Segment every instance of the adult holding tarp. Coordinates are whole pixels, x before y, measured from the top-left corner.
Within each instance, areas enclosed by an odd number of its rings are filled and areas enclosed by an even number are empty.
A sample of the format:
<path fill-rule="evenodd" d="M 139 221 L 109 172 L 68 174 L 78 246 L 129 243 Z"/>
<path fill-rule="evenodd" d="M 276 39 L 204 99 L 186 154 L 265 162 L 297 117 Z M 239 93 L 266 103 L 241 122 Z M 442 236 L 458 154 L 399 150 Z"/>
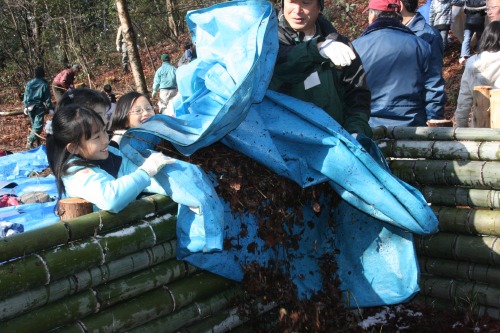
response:
<path fill-rule="evenodd" d="M 372 133 L 368 122 L 370 115 L 370 92 L 366 86 L 364 70 L 359 57 L 347 38 L 339 34 L 333 26 L 321 13 L 324 7 L 324 0 L 316 0 L 305 2 L 298 0 L 284 0 L 282 8 L 278 15 L 279 49 L 275 69 L 269 89 L 281 92 L 307 102 L 311 102 L 323 109 L 346 129 L 350 133 L 361 133 L 371 138 Z"/>
<path fill-rule="evenodd" d="M 435 94 L 436 82 L 442 80 L 440 72 L 430 71 L 431 53 L 430 45 L 425 41 L 417 36 L 408 28 L 402 24 L 401 7 L 399 0 L 370 0 L 367 10 L 369 27 L 353 43 L 361 58 L 366 72 L 366 79 L 371 92 L 371 111 L 370 126 L 426 126 L 428 121 L 434 119 L 439 120 L 444 118 L 444 106 L 442 102 L 442 95 Z"/>

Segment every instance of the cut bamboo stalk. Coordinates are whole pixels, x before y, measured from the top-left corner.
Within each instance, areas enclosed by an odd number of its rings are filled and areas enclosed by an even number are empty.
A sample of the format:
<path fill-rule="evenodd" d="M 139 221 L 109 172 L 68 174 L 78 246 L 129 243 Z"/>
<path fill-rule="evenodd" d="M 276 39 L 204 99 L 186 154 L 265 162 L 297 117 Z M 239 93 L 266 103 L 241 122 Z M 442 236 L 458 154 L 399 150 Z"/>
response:
<path fill-rule="evenodd" d="M 434 297 L 460 302 L 464 302 L 470 304 L 479 304 L 490 307 L 500 308 L 500 289 L 479 283 L 469 282 L 464 282 L 452 279 L 435 277 L 431 277 L 423 275 L 420 282 L 421 291 L 424 295 Z"/>
<path fill-rule="evenodd" d="M 86 200 L 79 198 L 66 198 L 59 200 L 58 205 L 58 212 L 57 212 L 60 217 L 61 221 L 67 221 L 83 215 L 85 215 L 93 212 L 93 204 Z"/>
<path fill-rule="evenodd" d="M 452 234 L 443 232 L 440 232 L 432 236 L 422 237 L 415 235 L 417 254 L 435 258 L 448 259 L 452 259 L 462 261 L 468 261 L 476 263 L 496 266 L 500 266 L 500 242 L 497 237 L 491 236 L 473 236 Z"/>
<path fill-rule="evenodd" d="M 422 193 L 427 201 L 428 202 L 436 205 L 449 206 L 463 206 L 480 207 L 494 209 L 500 208 L 500 191 L 476 189 L 471 188 L 457 187 L 422 186 L 417 187 Z"/>
<path fill-rule="evenodd" d="M 473 124 L 474 125 L 470 127 L 481 128 L 489 128 L 491 124 L 490 123 L 490 90 L 493 88 L 490 86 L 474 86 L 473 91 L 473 104 L 472 108 Z"/>
<path fill-rule="evenodd" d="M 489 210 L 485 209 L 473 209 L 432 206 L 432 209 L 439 221 L 439 227 L 440 231 L 466 234 L 500 236 L 500 211 Z"/>
<path fill-rule="evenodd" d="M 95 289 L 97 296 L 100 301 L 100 310 L 106 309 L 119 302 L 135 297 L 166 284 L 170 283 L 184 277 L 188 276 L 188 271 L 185 263 L 181 261 L 173 260 L 168 261 L 141 271 L 134 274 L 125 276 L 109 283 L 98 286 Z"/>
<path fill-rule="evenodd" d="M 17 333 L 21 332 L 40 333 L 45 333 L 57 327 L 65 325 L 75 321 L 97 311 L 98 311 L 98 303 L 93 292 L 89 290 L 65 298 L 57 302 L 45 306 L 26 314 L 1 323 L 0 328 L 0 333 Z"/>
<path fill-rule="evenodd" d="M 24 290 L 48 284 L 50 280 L 50 273 L 45 261 L 39 255 L 31 255 L 20 260 L 8 263 L 0 266 L 0 300 L 8 296 Z"/>
<path fill-rule="evenodd" d="M 32 289 L 17 294 L 9 298 L 0 299 L 0 320 L 5 320 L 53 302 L 65 297 L 86 289 L 98 286 L 120 278 L 128 274 L 140 271 L 154 265 L 162 263 L 175 257 L 175 240 L 170 242 L 157 245 L 151 249 L 141 251 L 106 264 L 102 266 L 92 268 L 53 282 L 45 286 Z M 187 274 L 193 274 L 197 269 L 189 264 Z"/>
<path fill-rule="evenodd" d="M 101 235 L 97 235 L 96 238 L 104 252 L 106 262 L 115 260 L 126 255 L 136 252 L 142 249 L 153 247 L 156 242 L 156 237 L 152 229 L 148 223 L 140 223 L 142 224 L 133 225 Z"/>
<path fill-rule="evenodd" d="M 475 306 L 469 306 L 465 307 L 464 304 L 457 304 L 456 302 L 438 298 L 427 296 L 420 293 L 411 301 L 413 302 L 428 306 L 435 309 L 440 310 L 448 311 L 451 309 L 455 309 L 462 312 L 469 312 L 472 310 L 473 315 L 480 317 L 485 316 L 489 316 L 495 319 L 500 319 L 500 308 L 491 307 L 487 307 L 483 305 Z"/>
<path fill-rule="evenodd" d="M 403 158 L 421 158 L 447 160 L 472 160 L 495 161 L 499 161 L 500 157 L 498 153 L 500 150 L 500 142 L 470 141 L 433 141 L 423 140 L 419 141 L 409 140 L 383 140 L 379 142 L 379 147 L 386 157 Z"/>
<path fill-rule="evenodd" d="M 113 214 L 106 212 L 97 212 L 85 215 L 71 221 L 71 223 L 58 223 L 27 232 L 14 235 L 3 239 L 0 243 L 0 262 L 3 262 L 48 248 L 67 243 L 68 241 L 80 239 L 92 236 L 96 234 L 105 232 L 142 219 L 146 216 L 153 215 L 155 208 L 160 213 L 170 219 L 172 211 L 176 211 L 177 205 L 172 203 L 171 199 L 162 195 L 154 195 L 133 202 L 125 209 L 119 213 Z M 71 232 L 68 232 L 68 227 Z"/>
<path fill-rule="evenodd" d="M 491 128 L 500 128 L 500 89 L 492 89 L 490 92 L 490 122 Z"/>
<path fill-rule="evenodd" d="M 419 127 L 387 127 L 387 138 L 395 139 L 414 140 L 424 140 L 447 141 L 451 140 L 468 141 L 500 141 L 500 129 L 482 128 L 468 128 L 464 127 L 456 128 L 447 128 L 443 127 L 441 128 Z"/>
<path fill-rule="evenodd" d="M 419 160 L 394 160 L 389 163 L 391 169 L 395 176 L 410 184 L 425 185 L 453 185 L 468 186 L 478 188 L 487 188 L 500 189 L 500 162 L 474 161 L 461 161 Z"/>
<path fill-rule="evenodd" d="M 418 261 L 422 273 L 441 277 L 467 281 L 478 282 L 498 287 L 500 287 L 500 268 L 492 266 L 479 264 L 468 262 L 434 258 L 422 256 L 419 256 Z"/>
<path fill-rule="evenodd" d="M 169 315 L 148 322 L 138 327 L 129 330 L 128 333 L 148 333 L 152 332 L 159 333 L 176 333 L 181 327 L 190 325 L 214 315 L 228 306 L 233 298 L 239 295 L 243 292 L 240 287 L 235 287 L 215 295 L 207 299 L 192 304 Z"/>
<path fill-rule="evenodd" d="M 434 119 L 432 119 L 427 122 L 428 127 L 453 127 L 453 122 L 452 120 L 444 119 L 440 120 Z"/>

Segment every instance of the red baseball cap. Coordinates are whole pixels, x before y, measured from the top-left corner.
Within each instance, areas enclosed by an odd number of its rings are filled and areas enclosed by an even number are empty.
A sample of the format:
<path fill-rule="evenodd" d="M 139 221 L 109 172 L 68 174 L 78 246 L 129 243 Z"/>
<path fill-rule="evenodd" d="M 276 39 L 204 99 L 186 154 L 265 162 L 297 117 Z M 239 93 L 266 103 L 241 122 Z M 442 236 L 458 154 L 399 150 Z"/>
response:
<path fill-rule="evenodd" d="M 401 8 L 400 0 L 370 0 L 368 7 L 362 12 L 364 13 L 370 9 L 384 11 L 396 12 L 400 12 Z"/>

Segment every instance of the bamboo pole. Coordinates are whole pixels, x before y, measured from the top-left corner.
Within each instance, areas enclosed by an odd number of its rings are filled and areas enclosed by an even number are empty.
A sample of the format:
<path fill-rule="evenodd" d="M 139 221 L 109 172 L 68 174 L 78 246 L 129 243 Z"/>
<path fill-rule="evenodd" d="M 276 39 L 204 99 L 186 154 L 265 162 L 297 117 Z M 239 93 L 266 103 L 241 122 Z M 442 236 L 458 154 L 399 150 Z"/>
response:
<path fill-rule="evenodd" d="M 425 274 L 437 276 L 445 278 L 451 278 L 459 280 L 478 282 L 498 287 L 500 287 L 500 268 L 487 265 L 483 265 L 469 262 L 460 261 L 419 256 L 418 259 L 419 265 L 422 273 Z"/>
<path fill-rule="evenodd" d="M 416 140 L 424 140 L 447 141 L 451 140 L 466 141 L 470 140 L 473 141 L 500 141 L 500 129 L 482 128 L 468 128 L 464 127 L 458 128 L 452 128 L 440 127 L 436 128 L 424 127 L 393 127 L 387 127 L 387 138 L 393 139 Z"/>
<path fill-rule="evenodd" d="M 492 89 L 490 92 L 490 124 L 491 128 L 500 128 L 500 89 Z"/>
<path fill-rule="evenodd" d="M 46 285 L 20 293 L 8 298 L 4 298 L 0 300 L 0 320 L 10 319 L 23 313 L 40 307 L 86 289 L 96 287 L 102 284 L 111 282 L 128 274 L 137 272 L 155 265 L 160 264 L 175 257 L 175 241 L 170 241 L 119 259 L 105 264 L 104 265 L 79 272 L 74 275 L 70 275 Z M 189 265 L 186 269 L 188 275 L 192 274 L 198 270 L 194 267 Z"/>
<path fill-rule="evenodd" d="M 52 329 L 72 322 L 98 311 L 98 303 L 92 290 L 88 290 L 83 292 L 67 297 L 62 300 L 55 302 L 23 315 L 1 323 L 0 328 L 0 333 L 18 333 L 22 332 L 39 333 L 46 333 Z"/>
<path fill-rule="evenodd" d="M 490 307 L 500 308 L 500 289 L 479 283 L 469 282 L 465 282 L 446 278 L 432 277 L 422 275 L 420 283 L 421 291 L 424 295 L 434 297 L 441 298 L 454 301 L 454 300 L 471 304 L 479 304 Z"/>
<path fill-rule="evenodd" d="M 148 333 L 152 332 L 159 333 L 173 333 L 178 332 L 180 328 L 190 325 L 214 315 L 228 306 L 233 298 L 243 293 L 240 287 L 234 287 L 199 302 L 194 303 L 169 315 L 148 322 L 143 325 L 139 326 L 128 331 L 128 333 Z"/>
<path fill-rule="evenodd" d="M 415 236 L 417 255 L 429 256 L 435 258 L 459 260 L 460 261 L 469 261 L 475 263 L 496 266 L 500 266 L 500 242 L 497 237 L 491 236 L 473 236 L 453 234 L 444 232 L 440 232 L 434 235 L 425 237 Z"/>
<path fill-rule="evenodd" d="M 171 199 L 165 196 L 159 195 L 154 195 L 133 202 L 125 209 L 119 213 L 113 214 L 102 211 L 85 215 L 70 221 L 70 223 L 58 223 L 27 232 L 14 235 L 3 239 L 0 243 L 0 262 L 3 262 L 48 248 L 67 243 L 69 241 L 88 237 L 114 229 L 141 219 L 145 216 L 154 215 L 155 211 L 159 215 L 166 215 L 166 218 L 171 218 L 171 213 L 176 211 L 177 205 L 172 203 Z"/>
<path fill-rule="evenodd" d="M 492 190 L 475 189 L 471 188 L 457 187 L 424 186 L 423 186 L 419 186 L 418 188 L 422 193 L 427 201 L 427 202 L 438 205 L 447 206 L 463 206 L 480 207 L 494 209 L 500 208 L 500 191 Z"/>
<path fill-rule="evenodd" d="M 487 307 L 483 305 L 465 307 L 464 304 L 457 304 L 457 302 L 447 300 L 428 296 L 424 295 L 420 293 L 411 301 L 413 302 L 428 306 L 435 309 L 440 310 L 448 311 L 451 309 L 455 309 L 462 312 L 467 312 L 469 313 L 472 309 L 472 314 L 479 317 L 485 316 L 489 316 L 495 319 L 500 319 L 500 308 L 491 307 Z"/>
<path fill-rule="evenodd" d="M 472 209 L 432 206 L 432 209 L 439 221 L 439 227 L 440 231 L 466 234 L 500 236 L 500 211 L 489 210 L 485 209 Z"/>
<path fill-rule="evenodd" d="M 19 260 L 0 266 L 0 300 L 8 296 L 24 290 L 49 283 L 50 279 L 50 273 L 45 261 L 39 255 L 32 255 Z"/>
<path fill-rule="evenodd" d="M 500 141 L 489 142 L 481 141 L 439 141 L 421 140 L 417 141 L 411 140 L 384 140 L 379 142 L 379 147 L 386 157 L 403 158 L 422 158 L 433 159 L 456 160 L 471 160 L 494 161 L 500 161 L 500 157 L 498 153 L 500 150 Z"/>
<path fill-rule="evenodd" d="M 479 188 L 489 188 L 500 189 L 500 162 L 494 161 L 468 161 L 414 160 L 393 160 L 388 163 L 394 175 L 402 180 L 411 184 L 430 185 L 453 185 L 467 186 Z"/>
<path fill-rule="evenodd" d="M 470 127 L 483 128 L 490 128 L 490 100 L 489 102 L 491 86 L 474 86 L 473 91 L 473 104 L 472 108 L 473 124 L 474 125 Z"/>

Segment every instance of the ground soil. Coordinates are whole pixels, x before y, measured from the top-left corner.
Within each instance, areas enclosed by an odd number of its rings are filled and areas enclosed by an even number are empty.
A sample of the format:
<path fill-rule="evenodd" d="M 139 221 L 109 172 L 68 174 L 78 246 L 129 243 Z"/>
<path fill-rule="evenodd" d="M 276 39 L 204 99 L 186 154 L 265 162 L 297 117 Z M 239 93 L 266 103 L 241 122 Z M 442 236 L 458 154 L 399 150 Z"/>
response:
<path fill-rule="evenodd" d="M 249 265 L 245 268 L 247 274 L 243 284 L 248 292 L 243 302 L 247 306 L 242 308 L 242 312 L 254 319 L 251 323 L 253 332 L 491 332 L 500 332 L 500 323 L 487 317 L 477 317 L 472 311 L 456 312 L 451 309 L 444 311 L 426 307 L 414 301 L 404 305 L 364 309 L 348 310 L 341 306 L 341 295 L 338 290 L 338 281 L 331 279 L 325 280 L 325 288 L 329 296 L 317 295 L 307 302 L 297 302 L 293 295 L 294 287 L 282 273 L 267 270 L 259 266 Z M 257 175 L 260 180 L 263 174 L 273 178 L 272 183 L 279 184 L 281 189 L 288 189 L 290 196 L 296 195 L 299 200 L 301 195 L 308 195 L 314 203 L 314 192 L 305 192 L 251 161 L 245 162 L 245 158 L 226 151 L 227 160 L 222 164 L 218 161 L 217 166 L 203 165 L 209 169 L 223 168 L 224 172 L 232 174 L 228 183 L 222 186 L 219 194 L 231 202 L 235 211 L 245 209 L 257 211 L 260 209 L 262 214 L 273 215 L 277 222 L 281 217 L 280 208 L 290 206 L 285 200 L 275 202 L 273 206 L 264 209 L 251 200 L 260 194 L 253 195 L 250 191 L 256 191 L 248 184 L 253 184 L 252 175 Z M 22 113 L 22 102 L 14 88 L 1 86 L 0 102 L 10 101 L 0 105 L 0 149 L 16 152 L 25 151 L 26 137 L 30 129 L 29 119 Z M 445 119 L 453 119 L 463 66 L 458 63 L 460 44 L 455 38 L 445 53 L 443 75 L 445 79 L 448 98 L 445 110 Z M 105 83 L 110 83 L 118 96 L 134 88 L 134 81 L 131 73 L 124 73 L 119 66 L 111 70 L 107 69 L 97 70 L 89 86 L 100 90 Z M 277 303 L 276 308 L 268 313 L 269 320 L 256 319 L 250 305 L 263 300 L 271 300 Z M 275 231 L 280 227 L 276 225 L 276 229 L 261 235 L 270 244 L 281 241 L 282 234 Z M 149 61 L 142 61 L 149 87 L 155 70 Z M 373 325 L 360 326 L 376 315 L 381 318 L 382 314 L 386 315 L 385 319 L 379 322 L 372 320 Z M 325 266 L 326 274 L 336 267 L 333 259 Z M 235 197 L 235 188 L 246 190 L 246 195 L 239 194 Z M 181 51 L 172 51 L 172 56 L 175 60 L 180 57 Z M 214 147 L 220 157 L 225 147 Z M 143 49 L 142 59 L 150 59 Z M 165 49 L 174 49 L 165 44 Z M 50 115 L 46 115 L 46 120 L 50 119 Z M 116 52 L 117 59 L 121 56 Z M 270 326 L 269 322 L 277 323 Z M 237 163 L 240 167 L 234 168 Z M 321 188 L 316 189 L 321 192 Z"/>

